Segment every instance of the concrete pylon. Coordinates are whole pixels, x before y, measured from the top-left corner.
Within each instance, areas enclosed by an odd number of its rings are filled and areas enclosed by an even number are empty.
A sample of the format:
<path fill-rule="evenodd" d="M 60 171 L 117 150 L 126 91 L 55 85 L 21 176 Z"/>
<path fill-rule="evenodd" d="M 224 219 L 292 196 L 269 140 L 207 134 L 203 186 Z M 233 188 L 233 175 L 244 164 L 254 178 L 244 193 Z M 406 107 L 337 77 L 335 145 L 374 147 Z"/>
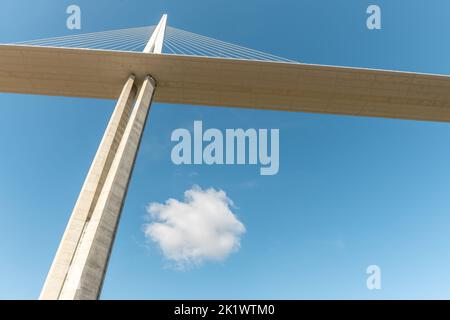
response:
<path fill-rule="evenodd" d="M 91 300 L 98 299 L 102 286 L 113 243 L 133 168 L 148 114 L 155 87 L 155 82 L 151 77 L 147 77 L 143 84 L 126 128 L 95 208 L 82 236 L 76 252 L 64 286 L 58 299 L 67 300 Z"/>
<path fill-rule="evenodd" d="M 135 96 L 136 89 L 134 76 L 130 76 L 125 85 L 119 98 L 95 157 L 93 161 L 83 186 L 60 244 L 41 293 L 40 299 L 49 300 L 54 300 L 59 299 L 61 292 L 66 280 L 68 272 L 74 257 L 82 235 L 91 217 L 110 169 L 130 116 Z"/>
<path fill-rule="evenodd" d="M 156 86 L 156 81 L 149 75 L 143 82 L 136 97 L 135 77 L 131 75 L 125 84 L 103 138 L 75 206 L 40 296 L 40 300 L 93 300 L 98 299 L 100 295 L 120 217 L 143 132 Z M 150 53 L 161 53 L 167 17 L 164 15 L 160 23 L 151 38 L 146 48 L 150 48 Z"/>

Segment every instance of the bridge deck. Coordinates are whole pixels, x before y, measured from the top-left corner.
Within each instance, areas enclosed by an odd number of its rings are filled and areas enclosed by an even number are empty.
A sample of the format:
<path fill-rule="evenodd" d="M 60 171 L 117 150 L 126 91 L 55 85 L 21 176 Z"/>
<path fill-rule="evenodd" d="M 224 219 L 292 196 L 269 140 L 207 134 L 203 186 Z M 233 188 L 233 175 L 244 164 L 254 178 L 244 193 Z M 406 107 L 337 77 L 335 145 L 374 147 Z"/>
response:
<path fill-rule="evenodd" d="M 260 62 L 212 58 L 81 49 L 37 47 L 14 45 L 0 45 L 0 92 L 113 99 L 118 97 L 124 84 L 130 73 L 134 73 L 140 80 L 150 73 L 158 82 L 155 101 L 165 103 L 220 106 L 335 114 L 438 121 L 450 122 L 450 76 L 325 66 L 271 62 Z"/>

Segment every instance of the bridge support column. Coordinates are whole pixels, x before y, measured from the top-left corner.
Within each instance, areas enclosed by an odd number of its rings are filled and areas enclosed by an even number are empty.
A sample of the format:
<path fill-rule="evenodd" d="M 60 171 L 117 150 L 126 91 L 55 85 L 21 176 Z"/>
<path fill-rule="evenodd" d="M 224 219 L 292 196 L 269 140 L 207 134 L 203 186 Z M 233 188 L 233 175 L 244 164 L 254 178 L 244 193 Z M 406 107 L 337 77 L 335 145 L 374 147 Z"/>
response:
<path fill-rule="evenodd" d="M 99 299 L 120 216 L 148 115 L 156 86 L 155 80 L 150 76 L 146 77 L 136 98 L 135 76 L 130 76 L 123 89 L 113 114 L 84 184 L 43 288 L 40 296 L 41 300 L 90 300 Z M 162 50 L 167 20 L 167 15 L 163 15 L 145 48 L 143 53 L 160 54 Z"/>
<path fill-rule="evenodd" d="M 85 182 L 42 291 L 39 299 L 52 300 L 89 300 L 98 299 L 100 294 L 123 205 L 148 114 L 156 85 L 154 79 L 148 76 L 143 83 L 135 100 L 134 76 L 131 76 L 125 85 Z"/>

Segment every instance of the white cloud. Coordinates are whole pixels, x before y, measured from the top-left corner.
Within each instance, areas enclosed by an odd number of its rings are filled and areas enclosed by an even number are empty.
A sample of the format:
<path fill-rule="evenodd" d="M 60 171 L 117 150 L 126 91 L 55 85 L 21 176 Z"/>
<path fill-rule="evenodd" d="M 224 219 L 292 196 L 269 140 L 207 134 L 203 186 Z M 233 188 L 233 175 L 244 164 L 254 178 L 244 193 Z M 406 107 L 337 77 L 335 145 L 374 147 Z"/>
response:
<path fill-rule="evenodd" d="M 145 236 L 159 245 L 166 259 L 175 263 L 177 267 L 184 268 L 191 265 L 198 265 L 205 261 L 222 261 L 240 248 L 240 238 L 246 231 L 244 226 L 231 211 L 233 204 L 224 191 L 212 189 L 203 190 L 195 185 L 192 189 L 186 191 L 184 202 L 173 199 L 167 200 L 165 204 L 151 203 L 147 210 L 152 222 L 144 226 Z"/>

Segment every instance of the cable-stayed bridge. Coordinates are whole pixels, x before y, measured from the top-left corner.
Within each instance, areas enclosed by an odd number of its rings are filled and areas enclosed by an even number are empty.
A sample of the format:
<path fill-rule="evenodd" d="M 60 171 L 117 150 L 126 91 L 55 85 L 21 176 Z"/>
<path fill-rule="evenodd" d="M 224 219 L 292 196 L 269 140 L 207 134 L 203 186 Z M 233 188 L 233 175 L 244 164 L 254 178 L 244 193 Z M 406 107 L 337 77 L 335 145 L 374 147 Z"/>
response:
<path fill-rule="evenodd" d="M 159 25 L 36 40 L 14 44 L 0 45 L 0 92 L 112 99 L 119 99 L 79 196 L 41 294 L 40 299 L 97 299 L 100 294 L 123 205 L 150 107 L 152 102 L 188 104 L 349 115 L 450 122 L 450 76 L 303 64 L 269 54 L 167 26 L 167 16 L 163 15 Z"/>
<path fill-rule="evenodd" d="M 280 57 L 167 26 L 164 33 L 160 54 L 147 54 L 143 52 L 158 26 L 150 26 L 36 40 L 0 46 L 0 91 L 8 92 L 113 99 L 118 98 L 124 82 L 130 74 L 135 74 L 138 83 L 149 73 L 159 82 L 154 98 L 155 102 L 266 109 L 420 120 L 450 121 L 449 104 L 448 76 L 303 64 Z"/>

